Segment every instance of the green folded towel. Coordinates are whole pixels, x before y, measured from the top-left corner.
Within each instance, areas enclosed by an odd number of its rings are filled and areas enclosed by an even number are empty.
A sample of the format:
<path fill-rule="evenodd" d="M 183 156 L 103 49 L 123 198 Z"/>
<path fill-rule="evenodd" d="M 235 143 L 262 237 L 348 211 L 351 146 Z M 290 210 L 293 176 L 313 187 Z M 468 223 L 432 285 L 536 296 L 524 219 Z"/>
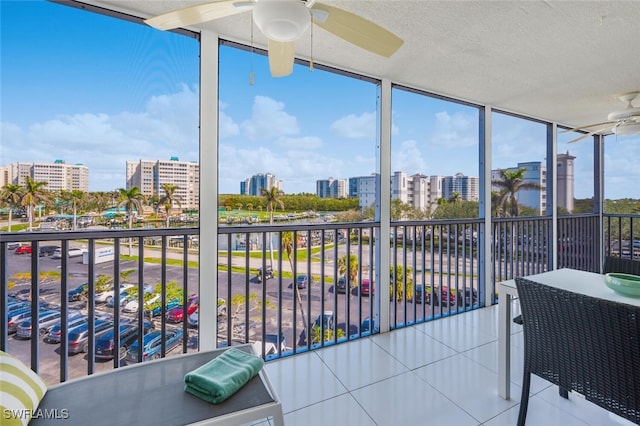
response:
<path fill-rule="evenodd" d="M 216 404 L 224 401 L 236 392 L 258 373 L 265 363 L 262 358 L 234 348 L 230 348 L 214 359 L 185 375 L 185 391 L 194 395 L 208 402 Z"/>

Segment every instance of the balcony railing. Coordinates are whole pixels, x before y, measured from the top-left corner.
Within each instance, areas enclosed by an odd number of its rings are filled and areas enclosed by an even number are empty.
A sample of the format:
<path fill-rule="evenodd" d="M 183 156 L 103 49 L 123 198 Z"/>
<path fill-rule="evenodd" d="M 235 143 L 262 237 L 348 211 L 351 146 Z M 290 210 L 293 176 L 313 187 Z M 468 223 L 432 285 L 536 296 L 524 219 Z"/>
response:
<path fill-rule="evenodd" d="M 482 219 L 391 223 L 389 239 L 388 272 L 380 269 L 380 225 L 374 222 L 219 227 L 217 272 L 218 318 L 208 329 L 217 329 L 217 346 L 255 341 L 267 360 L 356 339 L 379 331 L 381 323 L 395 329 L 484 306 L 487 292 L 492 292 L 495 304 L 494 282 L 549 270 L 557 243 L 557 266 L 599 271 L 601 247 L 606 255 L 638 256 L 639 216 L 605 215 L 602 229 L 597 215 L 559 217 L 557 229 L 558 241 L 553 242 L 551 218 L 492 219 L 492 254 L 484 255 L 484 223 Z M 159 356 L 167 356 L 199 350 L 197 312 L 192 310 L 200 286 L 199 262 L 212 256 L 199 257 L 198 228 L 176 228 L 3 234 L 0 243 L 0 308 L 0 348 L 20 357 L 51 384 Z M 88 324 L 79 344 L 77 333 L 60 333 L 60 345 L 46 343 L 39 326 L 32 327 L 32 337 L 25 341 L 10 335 L 10 313 L 18 309 L 13 297 L 27 301 L 26 314 L 38 325 L 45 308 L 61 311 L 61 327 L 65 331 L 76 315 L 84 317 Z M 163 335 L 178 333 L 177 343 L 162 338 L 156 347 L 143 336 L 152 326 Z M 105 296 L 96 294 L 103 288 L 134 287 L 134 292 L 113 292 L 114 305 L 104 304 Z M 149 286 L 159 294 L 153 315 L 145 294 Z M 103 320 L 113 335 L 105 355 Z M 492 262 L 493 282 L 486 282 L 485 262 Z M 131 311 L 119 305 L 124 300 L 145 308 Z M 133 339 L 117 330 L 136 328 Z M 49 249 L 41 251 L 44 246 L 60 246 L 59 256 Z M 16 254 L 16 244 L 25 245 L 24 254 Z M 132 351 L 130 346 L 147 347 L 144 351 Z M 389 320 L 382 321 L 381 312 L 389 312 Z M 381 287 L 381 283 L 390 283 L 388 290 Z M 382 300 L 381 294 L 389 295 L 389 300 Z"/>

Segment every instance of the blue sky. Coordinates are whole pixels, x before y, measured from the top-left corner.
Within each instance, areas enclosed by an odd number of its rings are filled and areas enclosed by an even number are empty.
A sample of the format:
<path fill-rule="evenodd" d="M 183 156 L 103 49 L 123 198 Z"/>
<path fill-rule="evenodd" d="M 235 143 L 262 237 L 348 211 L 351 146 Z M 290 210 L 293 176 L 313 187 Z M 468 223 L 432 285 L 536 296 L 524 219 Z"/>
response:
<path fill-rule="evenodd" d="M 125 160 L 178 158 L 182 160 L 198 161 L 198 99 L 199 45 L 194 39 L 43 1 L 9 1 L 1 0 L 1 127 L 0 166 L 19 161 L 52 161 L 63 158 L 67 163 L 82 163 L 90 167 L 90 190 L 110 190 L 125 186 Z M 266 57 L 223 46 L 220 55 L 220 192 L 239 193 L 239 182 L 253 174 L 269 172 L 283 180 L 286 193 L 315 192 L 315 180 L 368 175 L 376 170 L 376 125 L 377 89 L 374 84 L 296 65 L 292 76 L 276 79 L 269 77 Z M 394 89 L 393 100 L 392 170 L 431 175 L 478 174 L 477 112 L 474 108 Z M 517 162 L 545 160 L 544 126 L 500 114 L 493 114 L 493 168 L 515 166 Z M 640 157 L 640 143 L 607 138 L 607 198 L 640 197 L 640 192 L 630 184 L 640 179 L 640 171 L 631 162 Z M 558 150 L 576 155 L 576 197 L 591 197 L 593 146 L 589 143 L 566 144 L 574 135 L 563 134 Z M 255 74 L 255 85 L 248 84 L 251 68 Z"/>

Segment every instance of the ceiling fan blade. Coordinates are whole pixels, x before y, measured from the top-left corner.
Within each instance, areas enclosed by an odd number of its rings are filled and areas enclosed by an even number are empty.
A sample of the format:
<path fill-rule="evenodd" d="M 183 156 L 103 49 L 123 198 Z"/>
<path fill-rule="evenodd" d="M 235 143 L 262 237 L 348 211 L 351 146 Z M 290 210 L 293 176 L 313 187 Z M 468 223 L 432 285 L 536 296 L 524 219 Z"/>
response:
<path fill-rule="evenodd" d="M 403 44 L 403 40 L 391 32 L 380 26 L 360 16 L 348 11 L 316 2 L 311 9 L 314 23 L 329 32 L 361 48 L 385 57 L 389 57 L 395 53 Z"/>
<path fill-rule="evenodd" d="M 576 128 L 566 129 L 559 132 L 561 133 L 572 132 L 572 131 L 588 129 L 589 128 L 599 126 L 611 124 L 615 123 L 617 121 L 608 121 L 606 122 L 596 123 L 583 126 L 575 127 Z"/>
<path fill-rule="evenodd" d="M 608 124 L 607 126 L 598 128 L 588 133 L 576 138 L 569 141 L 566 143 L 574 143 L 579 141 L 583 139 L 594 135 L 599 132 L 603 130 L 605 130 L 610 127 Z"/>
<path fill-rule="evenodd" d="M 268 42 L 268 54 L 270 70 L 272 77 L 281 77 L 290 75 L 293 71 L 294 58 L 295 52 L 295 42 L 281 42 L 269 39 Z"/>
<path fill-rule="evenodd" d="M 189 7 L 177 10 L 153 17 L 143 21 L 153 27 L 162 30 L 169 30 L 201 23 L 229 16 L 249 10 L 253 3 L 252 2 L 233 0 L 221 0 Z"/>

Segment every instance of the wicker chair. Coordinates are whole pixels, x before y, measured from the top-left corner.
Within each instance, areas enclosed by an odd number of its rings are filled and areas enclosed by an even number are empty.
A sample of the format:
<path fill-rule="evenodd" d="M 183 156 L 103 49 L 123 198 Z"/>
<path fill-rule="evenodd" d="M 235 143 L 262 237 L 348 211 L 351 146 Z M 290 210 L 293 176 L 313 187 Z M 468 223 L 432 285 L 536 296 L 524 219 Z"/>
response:
<path fill-rule="evenodd" d="M 629 274 L 640 275 L 640 260 L 634 260 L 627 258 L 623 258 L 615 256 L 606 256 L 603 269 L 603 273 L 624 273 Z"/>
<path fill-rule="evenodd" d="M 640 308 L 634 306 L 591 297 L 548 286 L 522 278 L 515 278 L 522 311 L 525 349 L 523 383 L 518 425 L 524 425 L 528 406 L 531 374 L 535 374 L 563 388 L 582 394 L 589 401 L 624 418 L 640 424 Z"/>

